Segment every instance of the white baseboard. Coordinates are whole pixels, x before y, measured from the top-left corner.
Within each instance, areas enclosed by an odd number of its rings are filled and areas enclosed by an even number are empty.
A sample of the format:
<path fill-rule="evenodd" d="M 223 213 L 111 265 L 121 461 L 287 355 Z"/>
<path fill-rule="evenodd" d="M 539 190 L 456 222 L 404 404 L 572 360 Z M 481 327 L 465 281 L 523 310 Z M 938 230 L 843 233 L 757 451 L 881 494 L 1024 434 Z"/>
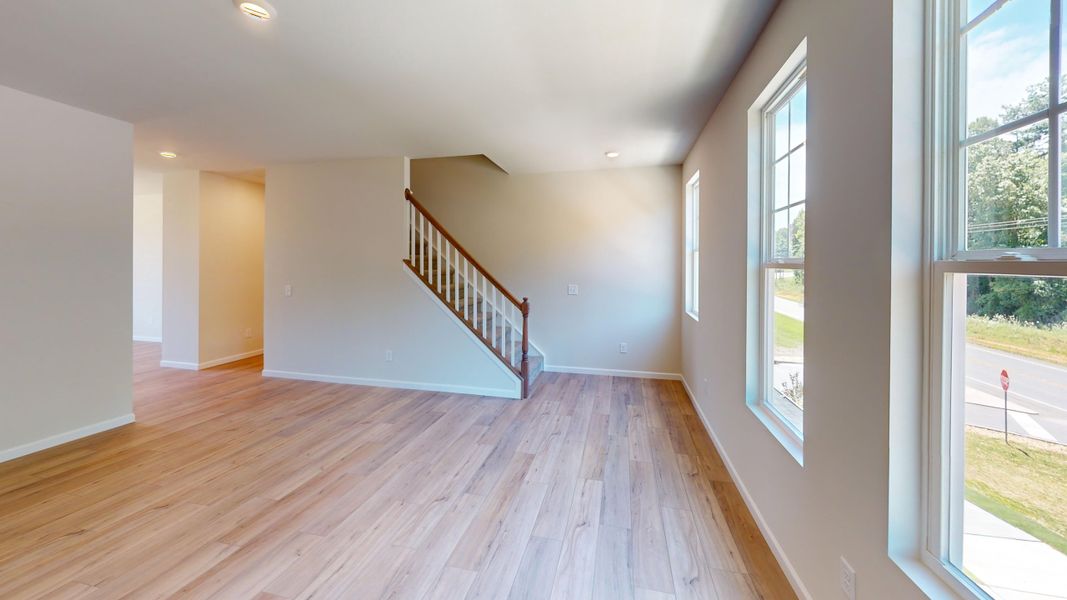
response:
<path fill-rule="evenodd" d="M 8 461 L 82 438 L 125 425 L 136 421 L 133 412 L 115 418 L 93 424 L 16 447 L 5 450 L 0 450 L 0 463 Z"/>
<path fill-rule="evenodd" d="M 188 370 L 199 370 L 206 369 L 264 354 L 262 349 L 247 352 L 224 357 L 204 362 L 198 363 L 162 360 L 160 362 L 160 367 Z"/>
<path fill-rule="evenodd" d="M 199 369 L 205 369 L 257 356 L 261 356 L 264 352 L 262 348 L 256 350 L 228 356 L 199 363 Z"/>
<path fill-rule="evenodd" d="M 160 367 L 188 370 L 198 370 L 200 366 L 196 363 L 184 362 L 177 361 L 161 360 L 160 363 Z"/>
<path fill-rule="evenodd" d="M 727 452 L 715 434 L 699 403 L 684 377 L 681 377 L 681 381 L 705 429 L 722 459 L 745 504 L 752 515 L 760 531 L 768 543 L 769 547 L 781 566 L 795 593 L 801 598 L 808 600 L 812 599 L 794 567 L 767 523 L 732 463 Z"/>
<path fill-rule="evenodd" d="M 162 342 L 162 338 L 158 336 L 145 336 L 133 335 L 131 340 L 138 342 L 149 342 L 160 343 Z"/>
<path fill-rule="evenodd" d="M 546 365 L 543 371 L 551 372 L 624 377 L 654 379 L 673 380 L 682 381 L 682 374 L 659 372 L 609 369 L 582 367 L 551 365 Z"/>
<path fill-rule="evenodd" d="M 521 391 L 513 389 L 504 389 L 484 388 L 447 384 L 361 378 L 320 374 L 272 370 L 262 370 L 263 377 L 268 377 L 321 382 L 404 389 L 485 396 L 518 399 Z"/>

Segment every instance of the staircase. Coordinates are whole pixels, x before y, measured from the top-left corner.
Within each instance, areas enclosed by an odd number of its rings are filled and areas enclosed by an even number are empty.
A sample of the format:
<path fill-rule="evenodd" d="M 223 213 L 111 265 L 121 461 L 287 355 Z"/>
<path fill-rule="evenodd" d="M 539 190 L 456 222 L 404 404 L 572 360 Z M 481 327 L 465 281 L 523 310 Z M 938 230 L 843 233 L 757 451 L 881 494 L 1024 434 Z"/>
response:
<path fill-rule="evenodd" d="M 408 239 L 407 257 L 403 262 L 456 317 L 510 370 L 522 381 L 522 398 L 527 398 L 532 385 L 544 368 L 544 357 L 529 344 L 528 321 L 530 305 L 527 297 L 520 301 L 479 264 L 418 201 L 410 190 L 405 190 L 407 205 Z"/>

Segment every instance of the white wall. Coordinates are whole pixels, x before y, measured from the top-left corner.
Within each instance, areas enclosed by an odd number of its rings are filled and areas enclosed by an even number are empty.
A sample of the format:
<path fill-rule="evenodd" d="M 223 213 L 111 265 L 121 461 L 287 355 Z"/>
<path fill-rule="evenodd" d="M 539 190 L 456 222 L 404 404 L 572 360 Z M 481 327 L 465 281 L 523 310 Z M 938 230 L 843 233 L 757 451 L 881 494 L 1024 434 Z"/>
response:
<path fill-rule="evenodd" d="M 178 366 L 186 368 L 196 368 L 200 361 L 199 330 L 200 296 L 200 177 L 198 171 L 182 171 L 165 174 L 163 178 L 163 331 L 162 362 L 163 366 Z"/>
<path fill-rule="evenodd" d="M 164 324 L 163 365 L 184 368 L 204 368 L 257 353 L 262 349 L 263 287 L 264 186 L 208 172 L 184 171 L 165 174 L 163 179 L 164 239 L 163 320 Z"/>
<path fill-rule="evenodd" d="M 0 240 L 0 271 L 5 287 L 0 306 L 0 461 L 132 421 L 131 287 L 132 253 L 132 125 L 6 88 L 0 87 Z"/>
<path fill-rule="evenodd" d="M 914 310 L 917 295 L 915 178 L 922 176 L 914 157 L 893 144 L 914 143 L 922 120 L 893 110 L 894 101 L 906 92 L 914 109 L 918 74 L 914 68 L 921 36 L 905 41 L 894 28 L 895 9 L 907 3 L 876 0 L 783 0 L 684 163 L 683 180 L 701 172 L 701 235 L 702 255 L 700 323 L 683 320 L 684 375 L 714 436 L 791 573 L 813 598 L 838 598 L 839 559 L 844 556 L 856 570 L 860 598 L 918 598 L 924 595 L 889 556 L 890 498 L 915 492 L 889 486 L 891 396 L 905 389 L 894 384 L 909 376 L 913 383 L 907 395 L 916 401 L 918 321 Z M 746 407 L 746 313 L 754 299 L 746 295 L 748 108 L 805 36 L 808 40 L 808 177 L 805 420 L 804 465 L 799 465 Z M 920 419 L 911 411 L 909 448 L 904 457 L 914 474 Z M 909 55 L 908 84 L 894 87 L 894 56 Z M 907 117 L 913 118 L 908 139 L 894 139 L 894 126 Z M 921 31 L 921 12 L 909 7 L 907 28 Z M 908 161 L 908 173 L 894 172 L 894 157 Z M 910 228 L 907 234 L 894 230 L 898 225 Z M 895 520 L 894 527 L 914 526 Z M 917 538 L 917 528 L 904 533 Z"/>
<path fill-rule="evenodd" d="M 439 306 L 410 275 L 401 260 L 406 256 L 405 202 L 406 160 L 399 157 L 274 166 L 267 169 L 266 212 L 265 374 L 406 387 L 419 387 L 499 394 L 515 391 L 514 381 Z M 283 295 L 284 285 L 292 285 L 292 296 Z M 394 361 L 386 362 L 385 351 L 393 350 Z"/>
<path fill-rule="evenodd" d="M 412 189 L 418 199 L 490 272 L 519 297 L 528 296 L 531 302 L 530 336 L 546 354 L 549 366 L 678 374 L 681 369 L 682 214 L 679 200 L 682 196 L 681 172 L 677 166 L 615 169 L 580 172 L 508 175 L 483 156 L 412 160 Z M 567 296 L 567 284 L 579 284 L 578 296 Z M 628 354 L 618 352 L 622 341 L 628 344 Z"/>
<path fill-rule="evenodd" d="M 212 173 L 200 173 L 200 214 L 199 359 L 201 363 L 209 363 L 230 357 L 245 355 L 262 350 L 263 344 L 264 186 Z"/>
<path fill-rule="evenodd" d="M 163 232 L 162 193 L 134 194 L 133 201 L 133 339 L 143 341 L 162 341 L 162 278 Z"/>

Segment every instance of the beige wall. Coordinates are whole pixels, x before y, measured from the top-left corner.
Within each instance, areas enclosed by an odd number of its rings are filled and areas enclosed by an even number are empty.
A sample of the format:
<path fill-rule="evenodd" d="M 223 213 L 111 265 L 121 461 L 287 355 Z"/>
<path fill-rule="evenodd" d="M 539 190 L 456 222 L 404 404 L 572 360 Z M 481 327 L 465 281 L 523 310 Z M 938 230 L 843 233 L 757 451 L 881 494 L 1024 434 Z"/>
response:
<path fill-rule="evenodd" d="M 418 160 L 411 162 L 412 189 L 420 201 L 497 278 L 518 297 L 529 296 L 531 303 L 530 335 L 546 355 L 548 366 L 665 373 L 680 373 L 681 267 L 681 174 L 678 167 L 651 167 L 563 173 L 508 175 L 482 156 Z M 567 296 L 568 283 L 580 286 L 578 296 Z M 619 354 L 619 343 L 628 343 L 628 354 Z"/>
<path fill-rule="evenodd" d="M 200 362 L 205 363 L 262 350 L 264 237 L 264 186 L 212 173 L 200 173 L 200 278 L 199 295 L 200 305 L 199 342 Z"/>
<path fill-rule="evenodd" d="M 436 298 L 430 297 L 402 263 L 407 245 L 403 191 L 406 184 L 406 160 L 399 157 L 274 166 L 267 169 L 266 214 L 265 375 L 388 386 L 512 395 L 517 389 L 514 379 L 449 317 Z M 291 285 L 292 296 L 284 296 L 285 285 Z M 386 350 L 393 352 L 393 361 L 386 362 Z"/>
<path fill-rule="evenodd" d="M 0 228 L 0 271 L 6 288 L 0 296 L 0 461 L 132 421 L 131 357 L 132 237 L 132 125 L 6 88 L 0 87 Z"/>
<path fill-rule="evenodd" d="M 162 334 L 162 261 L 163 241 L 162 193 L 136 194 L 133 199 L 133 339 L 143 341 L 160 341 Z"/>
<path fill-rule="evenodd" d="M 185 171 L 166 174 L 163 179 L 164 245 L 163 270 L 163 365 L 191 369 L 202 368 L 255 353 L 262 350 L 263 290 L 264 187 L 260 184 L 245 182 L 214 173 Z"/>
<path fill-rule="evenodd" d="M 684 163 L 683 180 L 701 171 L 701 322 L 683 321 L 684 375 L 718 444 L 790 573 L 812 598 L 837 598 L 841 556 L 856 569 L 859 597 L 904 599 L 924 596 L 889 554 L 891 516 L 895 537 L 918 539 L 918 524 L 891 514 L 891 504 L 917 506 L 915 486 L 889 486 L 891 457 L 916 478 L 921 418 L 913 410 L 907 423 L 896 418 L 893 455 L 890 451 L 891 399 L 918 402 L 920 324 L 916 315 L 919 244 L 914 234 L 920 223 L 916 182 L 922 173 L 913 150 L 919 146 L 922 122 L 918 112 L 921 59 L 921 3 L 900 1 L 783 0 Z M 754 347 L 743 316 L 751 312 L 755 296 L 748 291 L 748 131 L 747 110 L 805 36 L 808 41 L 808 171 L 805 426 L 804 462 L 800 466 L 746 406 L 746 350 Z M 896 557 L 922 580 L 914 549 L 903 544 L 894 551 L 912 551 L 911 557 Z M 952 595 L 925 577 L 942 598 Z M 894 66 L 902 82 L 894 86 Z"/>

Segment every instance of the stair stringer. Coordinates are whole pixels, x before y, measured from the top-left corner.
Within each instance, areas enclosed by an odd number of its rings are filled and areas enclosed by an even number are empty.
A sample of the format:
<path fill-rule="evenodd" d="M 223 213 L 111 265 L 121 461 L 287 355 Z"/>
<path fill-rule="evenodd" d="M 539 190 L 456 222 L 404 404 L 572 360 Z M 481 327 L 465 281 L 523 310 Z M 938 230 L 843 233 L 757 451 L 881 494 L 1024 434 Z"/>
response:
<path fill-rule="evenodd" d="M 522 379 L 500 361 L 500 357 L 487 347 L 480 337 L 475 335 L 465 323 L 447 306 L 441 301 L 425 283 L 405 264 L 401 261 L 400 265 L 404 272 L 411 280 L 430 300 L 437 308 L 448 316 L 451 320 L 479 350 L 483 352 L 500 371 L 505 374 L 513 384 L 509 394 L 501 396 L 513 399 L 521 399 L 522 389 Z"/>

